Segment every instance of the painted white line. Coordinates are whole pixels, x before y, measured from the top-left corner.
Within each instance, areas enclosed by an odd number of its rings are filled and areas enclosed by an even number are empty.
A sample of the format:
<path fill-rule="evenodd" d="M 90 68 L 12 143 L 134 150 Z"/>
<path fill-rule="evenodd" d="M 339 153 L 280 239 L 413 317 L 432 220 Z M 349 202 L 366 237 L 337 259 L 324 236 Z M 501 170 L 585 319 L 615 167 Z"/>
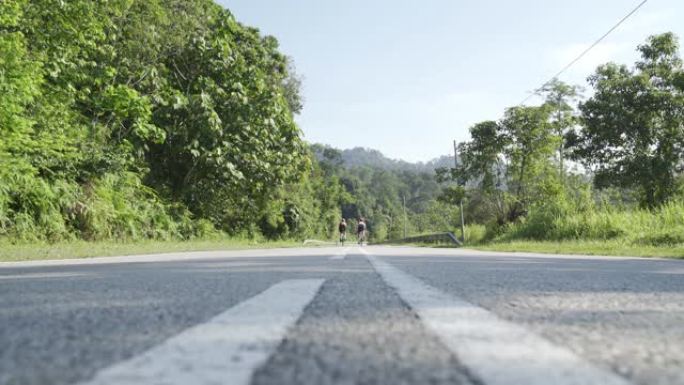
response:
<path fill-rule="evenodd" d="M 99 257 L 76 259 L 62 259 L 10 262 L 0 262 L 0 270 L 6 268 L 29 267 L 64 266 L 81 265 L 90 265 L 132 263 L 175 262 L 205 260 L 217 260 L 239 258 L 273 258 L 319 256 L 330 255 L 331 251 L 339 247 L 306 247 L 303 248 L 243 249 L 211 251 L 196 251 L 133 255 L 123 256 Z"/>
<path fill-rule="evenodd" d="M 46 279 L 55 278 L 59 279 L 68 278 L 78 277 L 95 276 L 89 273 L 65 272 L 46 272 L 44 273 L 30 273 L 26 274 L 6 275 L 0 275 L 0 280 L 9 280 L 32 279 Z"/>
<path fill-rule="evenodd" d="M 349 252 L 351 248 L 352 247 L 347 247 L 333 256 L 328 259 L 333 260 L 344 260 L 346 256 Z"/>
<path fill-rule="evenodd" d="M 157 346 L 139 355 L 98 372 L 92 380 L 84 383 L 88 385 L 129 385 L 152 384 L 178 385 L 193 384 L 203 385 L 216 384 L 245 385 L 249 383 L 254 370 L 273 353 L 289 328 L 298 320 L 307 304 L 311 302 L 325 280 L 319 279 L 285 280 L 204 323 L 188 329 Z"/>
<path fill-rule="evenodd" d="M 395 289 L 407 304 L 416 312 L 428 329 L 435 333 L 442 341 L 461 361 L 468 368 L 487 385 L 506 385 L 515 384 L 538 385 L 627 385 L 628 381 L 611 372 L 596 367 L 579 357 L 569 350 L 558 346 L 518 325 L 501 319 L 489 311 L 436 289 L 369 254 L 364 250 L 369 261 L 387 284 Z"/>

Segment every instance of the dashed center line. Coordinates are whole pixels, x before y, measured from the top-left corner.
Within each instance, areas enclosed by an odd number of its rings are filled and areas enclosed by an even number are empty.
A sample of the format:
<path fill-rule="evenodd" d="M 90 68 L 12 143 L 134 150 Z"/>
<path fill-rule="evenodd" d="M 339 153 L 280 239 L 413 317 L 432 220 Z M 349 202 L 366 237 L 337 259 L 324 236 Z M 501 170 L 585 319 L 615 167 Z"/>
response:
<path fill-rule="evenodd" d="M 188 329 L 157 346 L 139 355 L 98 372 L 93 379 L 83 385 L 129 385 L 152 384 L 178 385 L 193 384 L 203 385 L 218 384 L 245 385 L 249 383 L 254 370 L 272 354 L 289 329 L 300 317 L 304 309 L 314 298 L 325 280 L 319 279 L 285 280 L 218 315 L 207 322 Z"/>
<path fill-rule="evenodd" d="M 487 385 L 504 385 L 515 384 L 538 385 L 629 385 L 627 380 L 607 370 L 601 369 L 584 360 L 567 349 L 556 345 L 521 326 L 501 319 L 491 312 L 439 290 L 371 255 L 367 251 L 361 249 L 375 269 L 389 286 L 393 287 L 409 306 L 416 312 L 428 329 L 435 333 L 442 341 L 459 359 L 467 367 Z"/>

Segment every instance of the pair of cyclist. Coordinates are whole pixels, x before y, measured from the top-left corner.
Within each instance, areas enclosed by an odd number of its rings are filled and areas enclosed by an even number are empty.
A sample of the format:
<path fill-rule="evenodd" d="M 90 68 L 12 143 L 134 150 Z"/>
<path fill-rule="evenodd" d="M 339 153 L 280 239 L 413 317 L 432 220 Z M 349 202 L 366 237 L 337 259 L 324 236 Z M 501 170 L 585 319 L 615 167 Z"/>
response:
<path fill-rule="evenodd" d="M 357 229 L 357 238 L 360 245 L 366 240 L 367 227 L 364 218 L 359 218 Z M 346 235 L 347 225 L 346 221 L 343 217 L 339 224 L 338 228 L 340 235 L 340 242 L 343 246 L 346 239 Z"/>

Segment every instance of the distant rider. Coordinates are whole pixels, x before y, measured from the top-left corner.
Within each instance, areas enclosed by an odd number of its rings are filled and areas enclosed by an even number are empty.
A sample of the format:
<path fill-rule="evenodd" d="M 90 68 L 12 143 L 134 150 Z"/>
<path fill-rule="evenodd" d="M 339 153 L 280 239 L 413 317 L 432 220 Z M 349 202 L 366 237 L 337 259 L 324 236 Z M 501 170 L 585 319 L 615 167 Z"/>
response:
<path fill-rule="evenodd" d="M 339 233 L 340 239 L 339 237 L 340 243 L 342 246 L 346 240 L 346 235 L 347 225 L 346 220 L 342 217 L 341 221 L 338 226 Z"/>
<path fill-rule="evenodd" d="M 367 227 L 364 218 L 360 218 L 358 222 L 357 231 L 357 236 L 359 245 L 362 245 L 365 240 L 366 236 Z"/>

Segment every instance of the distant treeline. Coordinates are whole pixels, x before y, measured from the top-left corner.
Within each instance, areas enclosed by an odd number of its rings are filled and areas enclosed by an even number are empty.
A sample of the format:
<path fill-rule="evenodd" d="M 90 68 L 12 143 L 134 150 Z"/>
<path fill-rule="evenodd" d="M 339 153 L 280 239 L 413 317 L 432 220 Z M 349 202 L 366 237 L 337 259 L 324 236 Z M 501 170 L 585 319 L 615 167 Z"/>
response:
<path fill-rule="evenodd" d="M 427 168 L 425 163 L 411 163 L 388 159 L 376 150 L 357 148 L 350 150 L 341 150 L 318 144 L 313 144 L 312 149 L 326 178 L 337 181 L 342 186 L 341 213 L 344 218 L 351 219 L 352 225 L 360 216 L 367 219 L 372 240 L 398 239 L 403 237 L 404 231 L 408 234 L 442 231 L 454 228 L 459 222 L 459 213 L 458 208 L 438 199 L 443 188 L 442 184 L 437 181 L 434 169 Z M 426 165 L 453 164 L 453 158 L 441 157 L 427 163 Z"/>
<path fill-rule="evenodd" d="M 368 148 L 358 147 L 347 149 L 340 150 L 340 155 L 342 160 L 347 168 L 366 166 L 394 171 L 408 171 L 422 173 L 434 173 L 435 169 L 443 167 L 450 167 L 454 165 L 454 160 L 453 155 L 444 155 L 426 162 L 417 162 L 415 163 L 402 160 L 390 159 L 377 150 Z M 320 158 L 319 152 L 317 152 L 318 157 Z"/>

